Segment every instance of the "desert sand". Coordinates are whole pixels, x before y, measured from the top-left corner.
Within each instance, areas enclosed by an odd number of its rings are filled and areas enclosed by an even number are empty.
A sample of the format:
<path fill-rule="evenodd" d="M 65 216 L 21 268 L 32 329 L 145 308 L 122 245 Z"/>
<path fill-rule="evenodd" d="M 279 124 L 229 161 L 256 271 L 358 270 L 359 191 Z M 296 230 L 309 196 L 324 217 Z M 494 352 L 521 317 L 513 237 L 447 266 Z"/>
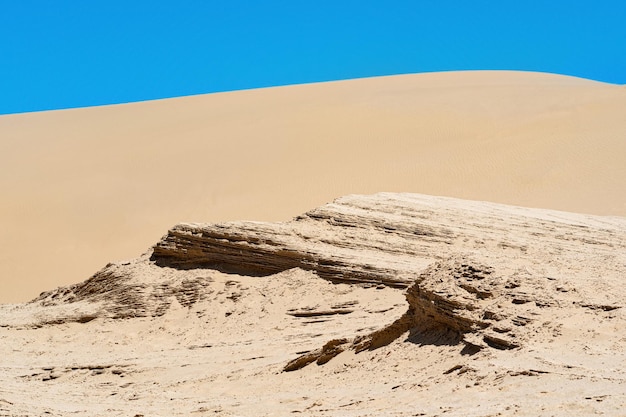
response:
<path fill-rule="evenodd" d="M 24 302 L 49 289 L 83 280 L 110 261 L 133 258 L 155 242 L 172 225 L 183 221 L 212 222 L 246 219 L 281 222 L 342 195 L 356 193 L 411 192 L 603 215 L 626 216 L 625 164 L 626 94 L 624 87 L 569 77 L 540 73 L 479 71 L 406 75 L 225 93 L 102 107 L 0 116 L 0 276 L 2 280 L 0 302 Z"/>
<path fill-rule="evenodd" d="M 520 416 L 623 415 L 626 404 L 626 346 L 625 327 L 626 218 L 593 216 L 413 194 L 385 193 L 365 196 L 346 196 L 286 223 L 238 222 L 215 224 L 185 223 L 175 226 L 155 245 L 137 259 L 109 264 L 86 281 L 44 293 L 31 303 L 0 306 L 0 368 L 4 380 L 0 389 L 0 414 L 8 416 L 35 415 L 187 416 L 192 415 L 261 416 L 289 415 L 320 416 Z"/>
<path fill-rule="evenodd" d="M 626 186 L 626 117 L 626 90 L 621 86 L 550 74 L 486 71 L 408 75 L 236 92 L 131 104 L 0 117 L 1 214 L 0 271 L 2 286 L 0 305 L 0 416 L 286 416 L 518 416 L 625 415 L 626 403 Z"/>

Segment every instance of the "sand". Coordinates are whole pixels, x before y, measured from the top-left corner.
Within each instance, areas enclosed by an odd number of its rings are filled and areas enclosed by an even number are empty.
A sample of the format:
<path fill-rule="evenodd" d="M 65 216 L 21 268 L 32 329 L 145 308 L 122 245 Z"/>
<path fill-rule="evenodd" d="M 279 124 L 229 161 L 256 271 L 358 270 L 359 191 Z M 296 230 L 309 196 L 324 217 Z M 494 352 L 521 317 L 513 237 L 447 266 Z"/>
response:
<path fill-rule="evenodd" d="M 623 282 L 626 271 L 626 218 L 595 216 L 413 194 L 382 193 L 368 196 L 347 196 L 309 212 L 288 223 L 238 222 L 215 224 L 181 224 L 171 229 L 151 250 L 133 260 L 109 264 L 87 281 L 50 291 L 28 304 L 0 305 L 0 415 L 95 416 L 286 416 L 520 416 L 623 415 L 626 404 L 626 293 Z"/>
<path fill-rule="evenodd" d="M 0 116 L 0 252 L 1 302 L 27 301 L 44 290 L 83 280 L 110 261 L 135 257 L 157 240 L 170 226 L 181 221 L 211 222 L 240 219 L 285 220 L 344 194 L 386 191 L 415 192 L 604 215 L 626 216 L 625 163 L 626 93 L 624 87 L 569 77 L 538 73 L 481 71 L 407 75 L 224 93 L 113 106 Z"/>
<path fill-rule="evenodd" d="M 33 301 L 0 305 L 0 416 L 206 416 L 497 416 L 623 415 L 626 404 L 626 295 L 623 282 L 626 270 L 626 118 L 625 87 L 549 74 L 486 71 L 409 75 L 245 91 L 121 105 L 0 117 L 0 278 L 0 302 Z"/>

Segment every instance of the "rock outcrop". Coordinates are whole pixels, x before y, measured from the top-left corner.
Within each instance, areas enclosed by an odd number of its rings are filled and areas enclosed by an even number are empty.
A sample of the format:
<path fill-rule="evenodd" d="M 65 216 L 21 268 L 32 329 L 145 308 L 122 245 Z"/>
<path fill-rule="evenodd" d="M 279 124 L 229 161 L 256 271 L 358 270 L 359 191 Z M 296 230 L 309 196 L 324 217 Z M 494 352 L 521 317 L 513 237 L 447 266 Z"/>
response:
<path fill-rule="evenodd" d="M 316 272 L 321 277 L 336 282 L 348 282 L 382 284 L 394 287 L 406 287 L 414 280 L 416 271 L 428 264 L 434 249 L 451 245 L 455 239 L 454 233 L 445 225 L 423 220 L 430 214 L 419 207 L 405 206 L 400 213 L 401 206 L 395 206 L 390 199 L 386 205 L 380 196 L 370 199 L 353 196 L 340 199 L 333 203 L 311 211 L 289 222 L 276 224 L 255 222 L 238 222 L 211 225 L 186 223 L 175 226 L 155 247 L 151 258 L 158 265 L 184 269 L 199 268 L 214 268 L 230 272 L 255 275 L 268 275 L 293 268 L 299 268 Z"/>
<path fill-rule="evenodd" d="M 393 323 L 365 335 L 349 335 L 328 341 L 320 349 L 306 352 L 287 364 L 284 370 L 295 370 L 314 362 L 324 364 L 347 348 L 358 352 L 379 348 L 409 333 L 409 338 L 439 343 L 463 344 L 468 354 L 485 348 L 512 349 L 519 347 L 534 334 L 551 331 L 559 325 L 551 322 L 552 309 L 565 305 L 608 311 L 622 307 L 623 300 L 608 288 L 614 281 L 604 279 L 607 274 L 617 276 L 626 270 L 626 223 L 624 219 L 606 218 L 417 195 L 384 193 L 370 196 L 347 196 L 284 223 L 236 222 L 221 224 L 180 224 L 174 227 L 147 253 L 133 261 L 108 265 L 85 282 L 43 294 L 32 303 L 45 307 L 55 307 L 51 314 L 39 315 L 37 326 L 74 321 L 84 323 L 99 317 L 114 319 L 161 316 L 166 313 L 174 300 L 187 309 L 211 295 L 210 277 L 200 272 L 212 270 L 250 276 L 267 276 L 296 268 L 307 271 L 335 283 L 347 283 L 375 287 L 406 288 L 407 311 Z M 326 310 L 285 311 L 293 317 L 316 317 L 350 313 L 352 309 L 340 307 Z M 593 291 L 593 284 L 578 289 L 576 283 L 582 279 L 603 286 L 602 291 Z"/>
<path fill-rule="evenodd" d="M 389 405 L 398 403 L 399 415 L 415 415 L 415 397 L 433 398 L 437 408 L 423 411 L 427 415 L 441 414 L 439 407 L 464 389 L 469 394 L 454 407 L 465 416 L 467 400 L 484 415 L 486 400 L 491 401 L 489 415 L 502 411 L 501 397 L 490 397 L 500 390 L 517 405 L 531 397 L 546 405 L 545 394 L 556 386 L 554 397 L 571 414 L 592 414 L 589 403 L 618 416 L 624 405 L 626 346 L 623 330 L 626 321 L 624 281 L 626 274 L 626 219 L 583 215 L 419 195 L 385 193 L 368 196 L 346 196 L 285 223 L 236 222 L 219 224 L 178 224 L 140 258 L 109 264 L 84 282 L 43 293 L 30 303 L 0 307 L 0 357 L 6 358 L 0 365 L 9 389 L 0 400 L 0 415 L 47 415 L 58 404 L 59 392 L 72 399 L 72 409 L 81 410 L 86 402 L 102 406 L 83 415 L 104 415 L 119 404 L 131 404 L 136 408 L 120 410 L 115 415 L 156 414 L 175 405 L 181 415 L 203 412 L 222 414 L 224 404 L 238 415 L 258 415 L 257 404 L 274 402 L 283 393 L 267 387 L 267 381 L 292 393 L 279 410 L 310 415 L 366 415 L 372 391 L 385 394 L 375 414 L 385 413 Z M 325 395 L 329 388 L 337 399 L 330 407 L 301 393 Z M 34 405 L 27 392 L 41 390 L 41 406 Z M 242 414 L 240 406 L 251 398 L 258 398 Z M 214 393 L 222 387 L 211 404 L 205 393 Z M 67 415 L 66 407 L 52 415 Z"/>
<path fill-rule="evenodd" d="M 542 270 L 557 270 L 581 252 L 584 257 L 590 244 L 598 256 L 615 257 L 615 249 L 626 246 L 624 221 L 618 219 L 613 223 L 607 218 L 543 210 L 534 210 L 501 205 L 411 194 L 382 193 L 369 196 L 346 196 L 285 223 L 236 222 L 220 224 L 201 224 L 185 223 L 175 226 L 153 249 L 151 259 L 158 265 L 181 269 L 210 268 L 250 275 L 268 275 L 295 267 L 314 271 L 321 277 L 337 282 L 372 283 L 404 288 L 413 283 L 420 272 L 431 263 L 459 253 L 477 253 L 490 259 L 516 259 L 515 264 L 540 265 Z M 537 253 L 544 255 L 547 251 L 559 258 L 549 262 L 538 261 Z"/>
<path fill-rule="evenodd" d="M 482 264 L 467 257 L 458 256 L 437 262 L 423 271 L 405 293 L 409 308 L 406 313 L 390 325 L 366 335 L 349 340 L 345 338 L 331 340 L 318 350 L 306 353 L 290 362 L 284 367 L 284 371 L 294 371 L 314 362 L 321 366 L 346 349 L 351 349 L 357 352 L 376 349 L 389 344 L 409 331 L 414 337 L 428 334 L 431 343 L 465 344 L 465 353 L 475 353 L 483 348 L 510 349 L 518 348 L 529 333 L 537 331 L 537 321 L 545 328 L 545 322 L 540 321 L 540 309 L 556 305 L 543 288 L 534 283 L 530 292 L 519 292 L 520 287 L 528 290 L 530 282 L 523 282 L 519 279 L 509 279 L 497 274 L 493 268 Z"/>
<path fill-rule="evenodd" d="M 346 196 L 285 223 L 238 222 L 219 224 L 180 224 L 174 227 L 148 252 L 136 260 L 108 265 L 85 282 L 45 293 L 32 302 L 43 306 L 86 305 L 61 318 L 50 317 L 44 324 L 67 321 L 86 322 L 98 316 L 114 319 L 163 315 L 174 298 L 183 306 L 190 306 L 206 297 L 209 277 L 188 271 L 216 270 L 250 276 L 266 276 L 295 268 L 306 270 L 330 281 L 363 285 L 408 288 L 409 319 L 403 320 L 410 326 L 438 326 L 458 334 L 469 346 L 507 348 L 518 346 L 522 337 L 515 330 L 528 325 L 538 313 L 527 308 L 541 309 L 567 302 L 591 308 L 610 309 L 621 306 L 622 301 L 610 291 L 577 291 L 571 283 L 581 278 L 592 280 L 602 275 L 624 273 L 626 261 L 626 223 L 623 219 L 581 215 L 411 194 L 380 194 L 368 196 Z"/>

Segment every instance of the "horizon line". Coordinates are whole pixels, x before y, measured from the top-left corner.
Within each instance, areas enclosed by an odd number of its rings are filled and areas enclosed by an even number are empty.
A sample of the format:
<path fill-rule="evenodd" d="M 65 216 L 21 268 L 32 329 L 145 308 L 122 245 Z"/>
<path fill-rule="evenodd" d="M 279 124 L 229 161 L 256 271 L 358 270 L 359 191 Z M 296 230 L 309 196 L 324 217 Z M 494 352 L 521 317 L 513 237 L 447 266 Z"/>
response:
<path fill-rule="evenodd" d="M 35 113 L 50 112 L 83 109 L 111 106 L 125 105 L 150 102 L 155 101 L 176 99 L 208 95 L 260 90 L 299 86 L 361 80 L 376 78 L 380 78 L 426 74 L 464 72 L 513 72 L 542 74 L 573 78 L 611 85 L 618 86 L 626 86 L 626 84 L 619 84 L 575 75 L 532 70 L 506 69 L 454 69 L 452 70 L 424 71 L 420 72 L 402 72 L 390 74 L 373 75 L 349 78 L 341 78 L 311 81 L 296 83 L 275 84 L 258 86 L 237 88 L 228 90 L 219 90 L 187 94 L 166 96 L 128 101 L 103 103 L 83 106 L 73 106 L 23 111 L 0 113 L 0 117 L 7 116 L 25 115 Z"/>

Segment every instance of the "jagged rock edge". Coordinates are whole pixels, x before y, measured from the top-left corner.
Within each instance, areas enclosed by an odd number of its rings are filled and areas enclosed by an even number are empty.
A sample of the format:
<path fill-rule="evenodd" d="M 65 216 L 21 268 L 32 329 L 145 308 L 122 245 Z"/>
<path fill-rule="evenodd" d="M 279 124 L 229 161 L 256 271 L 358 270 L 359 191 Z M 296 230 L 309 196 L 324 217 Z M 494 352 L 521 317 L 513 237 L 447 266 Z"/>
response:
<path fill-rule="evenodd" d="M 298 370 L 314 362 L 321 366 L 346 350 L 352 350 L 356 353 L 380 348 L 393 342 L 409 331 L 409 338 L 418 339 L 427 343 L 433 342 L 451 344 L 464 343 L 463 353 L 473 354 L 485 348 L 493 348 L 503 350 L 519 348 L 521 343 L 514 337 L 495 334 L 491 329 L 494 322 L 502 321 L 506 316 L 502 312 L 485 314 L 486 310 L 480 304 L 480 300 L 491 297 L 498 289 L 497 281 L 502 287 L 505 281 L 500 277 L 492 277 L 492 288 L 489 292 L 471 285 L 470 281 L 481 281 L 494 274 L 493 268 L 478 263 L 460 254 L 436 263 L 421 273 L 414 284 L 408 288 L 405 294 L 409 306 L 407 311 L 399 318 L 389 325 L 366 335 L 356 337 L 351 340 L 344 338 L 331 340 L 321 348 L 304 354 L 288 362 L 282 370 L 288 372 Z M 438 294 L 441 284 L 447 285 L 449 290 Z M 459 290 L 465 291 L 467 295 L 458 297 Z M 442 280 L 442 275 L 447 275 L 448 281 Z"/>

